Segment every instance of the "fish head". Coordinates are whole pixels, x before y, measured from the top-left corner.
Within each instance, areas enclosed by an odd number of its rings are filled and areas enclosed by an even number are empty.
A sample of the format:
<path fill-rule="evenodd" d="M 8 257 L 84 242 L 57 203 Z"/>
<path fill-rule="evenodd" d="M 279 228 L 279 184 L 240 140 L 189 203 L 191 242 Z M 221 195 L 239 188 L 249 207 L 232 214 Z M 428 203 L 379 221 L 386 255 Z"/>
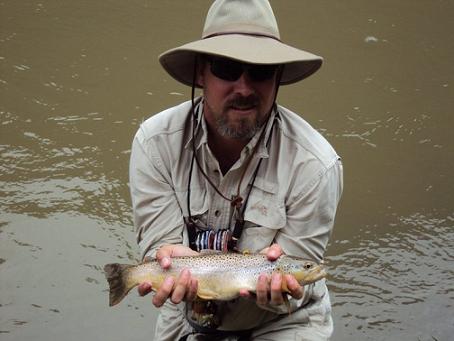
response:
<path fill-rule="evenodd" d="M 310 260 L 299 258 L 289 257 L 285 257 L 285 259 L 283 268 L 285 268 L 285 272 L 293 275 L 298 282 L 302 285 L 309 284 L 317 281 L 327 276 L 327 273 L 323 264 L 323 262 L 319 263 Z"/>

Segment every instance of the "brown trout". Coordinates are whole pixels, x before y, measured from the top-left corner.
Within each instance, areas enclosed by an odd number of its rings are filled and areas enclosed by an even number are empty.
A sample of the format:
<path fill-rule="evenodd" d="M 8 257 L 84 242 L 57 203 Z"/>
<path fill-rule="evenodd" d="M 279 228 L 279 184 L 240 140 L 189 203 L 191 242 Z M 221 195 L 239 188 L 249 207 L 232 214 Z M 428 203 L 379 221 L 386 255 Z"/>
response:
<path fill-rule="evenodd" d="M 241 289 L 246 289 L 251 292 L 255 292 L 257 280 L 261 273 L 271 274 L 274 270 L 284 274 L 292 274 L 301 285 L 309 284 L 319 280 L 327 275 L 323 265 L 309 260 L 283 255 L 275 261 L 269 261 L 264 254 L 218 253 L 209 253 L 198 256 L 176 257 L 172 259 L 172 264 L 170 269 L 163 270 L 156 260 L 151 261 L 136 265 L 114 264 L 105 264 L 104 271 L 110 287 L 109 301 L 110 307 L 118 304 L 132 288 L 143 282 L 148 282 L 152 284 L 152 290 L 157 290 L 168 275 L 177 278 L 182 270 L 186 268 L 190 270 L 192 277 L 197 279 L 198 283 L 197 297 L 203 300 L 231 300 L 238 297 Z M 283 280 L 282 291 L 289 292 Z"/>

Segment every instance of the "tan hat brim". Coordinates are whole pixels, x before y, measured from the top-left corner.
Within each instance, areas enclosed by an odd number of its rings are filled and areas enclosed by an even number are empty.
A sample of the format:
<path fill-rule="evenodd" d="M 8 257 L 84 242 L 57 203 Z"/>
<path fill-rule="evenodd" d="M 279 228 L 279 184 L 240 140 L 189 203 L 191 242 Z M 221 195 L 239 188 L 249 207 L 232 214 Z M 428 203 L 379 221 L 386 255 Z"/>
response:
<path fill-rule="evenodd" d="M 200 54 L 207 54 L 221 56 L 252 64 L 285 64 L 280 85 L 295 83 L 311 75 L 321 67 L 323 59 L 319 56 L 293 47 L 285 44 L 273 38 L 240 34 L 225 34 L 204 39 L 189 43 L 167 51 L 159 56 L 159 60 L 164 69 L 174 78 L 178 81 L 190 86 L 192 86 L 193 81 L 194 63 L 196 56 Z"/>

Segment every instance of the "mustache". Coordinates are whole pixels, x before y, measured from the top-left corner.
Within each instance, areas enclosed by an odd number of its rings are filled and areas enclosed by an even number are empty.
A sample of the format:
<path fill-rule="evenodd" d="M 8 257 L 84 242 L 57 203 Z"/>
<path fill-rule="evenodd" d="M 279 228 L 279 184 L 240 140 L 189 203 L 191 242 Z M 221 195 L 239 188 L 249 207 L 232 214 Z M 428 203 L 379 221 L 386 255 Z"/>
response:
<path fill-rule="evenodd" d="M 259 98 L 255 95 L 245 96 L 236 96 L 226 102 L 226 107 L 246 108 L 247 107 L 257 106 L 259 103 Z"/>

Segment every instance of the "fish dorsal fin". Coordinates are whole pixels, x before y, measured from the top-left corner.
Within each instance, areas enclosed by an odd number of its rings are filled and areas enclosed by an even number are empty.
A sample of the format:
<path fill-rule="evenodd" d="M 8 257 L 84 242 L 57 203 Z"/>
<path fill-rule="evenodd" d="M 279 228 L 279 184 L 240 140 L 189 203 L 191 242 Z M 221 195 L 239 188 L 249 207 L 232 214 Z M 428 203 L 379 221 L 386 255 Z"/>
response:
<path fill-rule="evenodd" d="M 223 252 L 219 250 L 205 249 L 202 250 L 198 252 L 202 255 L 213 255 L 222 254 Z"/>

